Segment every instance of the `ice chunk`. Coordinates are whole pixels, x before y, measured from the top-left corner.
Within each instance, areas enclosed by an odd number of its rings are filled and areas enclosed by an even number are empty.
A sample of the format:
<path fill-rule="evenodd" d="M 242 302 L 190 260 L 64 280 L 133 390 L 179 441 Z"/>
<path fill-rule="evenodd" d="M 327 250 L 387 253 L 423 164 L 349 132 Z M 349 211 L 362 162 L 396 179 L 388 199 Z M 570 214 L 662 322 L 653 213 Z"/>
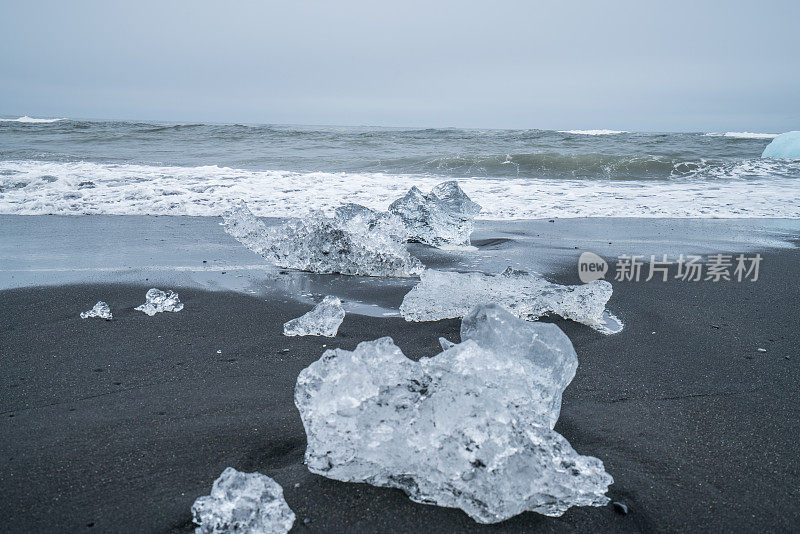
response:
<path fill-rule="evenodd" d="M 91 317 L 98 317 L 109 321 L 113 319 L 112 313 L 108 304 L 103 301 L 98 301 L 92 309 L 88 311 L 80 313 L 80 317 L 83 319 Z"/>
<path fill-rule="evenodd" d="M 327 296 L 310 311 L 298 318 L 290 320 L 284 324 L 284 335 L 289 336 L 302 336 L 311 335 L 318 336 L 335 337 L 339 327 L 343 321 L 345 316 L 345 311 L 339 298 L 332 296 Z"/>
<path fill-rule="evenodd" d="M 259 473 L 244 473 L 229 467 L 224 470 L 219 478 L 214 481 L 210 495 L 199 497 L 192 506 L 193 522 L 201 526 L 196 528 L 195 534 L 246 533 L 253 534 L 284 534 L 292 528 L 295 519 L 295 515 L 284 500 L 282 487 L 270 477 Z"/>
<path fill-rule="evenodd" d="M 475 216 L 480 212 L 481 206 L 471 200 L 459 186 L 457 181 L 447 181 L 438 185 L 427 195 L 423 193 L 414 185 L 405 196 L 393 202 L 389 207 L 389 211 L 398 215 L 402 220 L 408 233 L 409 240 L 416 241 L 438 247 L 457 246 L 470 246 L 470 235 L 473 229 Z"/>
<path fill-rule="evenodd" d="M 457 344 L 443 337 L 439 337 L 439 342 L 441 347 L 443 351 L 448 349 L 451 348 Z"/>
<path fill-rule="evenodd" d="M 791 131 L 779 135 L 772 140 L 763 151 L 762 158 L 787 159 L 800 159 L 800 131 Z"/>
<path fill-rule="evenodd" d="M 354 351 L 330 350 L 299 374 L 294 395 L 307 435 L 308 444 L 305 460 L 311 472 L 335 479 L 403 489 L 413 501 L 460 508 L 480 523 L 496 523 L 528 510 L 557 517 L 571 506 L 607 504 L 606 490 L 613 481 L 598 458 L 579 455 L 552 427 L 558 417 L 562 392 L 574 375 L 578 361 L 568 337 L 554 324 L 524 322 L 496 305 L 479 306 L 462 321 L 462 341 L 432 358 L 407 359 L 389 337 L 360 343 Z"/>
<path fill-rule="evenodd" d="M 597 280 L 584 285 L 567 286 L 551 283 L 540 277 L 509 268 L 498 276 L 479 273 L 463 273 L 427 270 L 420 275 L 421 281 L 403 299 L 400 310 L 404 318 L 409 321 L 429 321 L 465 316 L 476 304 L 498 303 L 515 315 L 532 320 L 551 313 L 588 325 L 605 334 L 621 331 L 622 324 L 618 319 L 606 311 L 605 307 L 612 294 L 612 285 L 604 280 Z"/>
<path fill-rule="evenodd" d="M 404 277 L 420 273 L 424 268 L 417 258 L 411 257 L 405 246 L 405 229 L 398 217 L 389 214 L 376 212 L 360 205 L 350 204 L 337 208 L 332 219 L 317 212 L 301 219 L 292 220 L 279 226 L 269 227 L 252 214 L 242 201 L 223 214 L 225 231 L 252 250 L 278 266 L 320 273 L 337 273 L 355 275 Z"/>
<path fill-rule="evenodd" d="M 146 294 L 146 302 L 134 309 L 140 311 L 150 316 L 154 315 L 161 312 L 177 312 L 183 310 L 184 304 L 179 301 L 179 297 L 177 293 L 171 290 L 163 291 L 156 288 L 150 288 Z"/>

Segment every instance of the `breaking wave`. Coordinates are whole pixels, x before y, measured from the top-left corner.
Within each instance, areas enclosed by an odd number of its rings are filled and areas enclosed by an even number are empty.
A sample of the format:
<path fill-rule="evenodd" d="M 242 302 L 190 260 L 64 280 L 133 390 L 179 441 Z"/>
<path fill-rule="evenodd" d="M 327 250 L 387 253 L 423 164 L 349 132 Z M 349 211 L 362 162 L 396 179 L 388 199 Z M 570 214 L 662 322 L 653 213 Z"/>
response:
<path fill-rule="evenodd" d="M 9 118 L 0 118 L 0 122 L 6 122 L 29 123 L 52 123 L 60 121 L 69 120 L 65 118 L 55 118 L 51 119 L 35 118 L 27 116 L 23 116 L 18 118 L 13 119 Z"/>
<path fill-rule="evenodd" d="M 705 136 L 710 137 L 725 137 L 743 139 L 772 139 L 778 136 L 780 134 L 763 133 L 741 132 L 734 132 L 716 133 L 710 132 L 712 133 L 706 133 Z"/>
<path fill-rule="evenodd" d="M 605 129 L 595 129 L 593 130 L 573 130 L 559 131 L 559 133 L 563 133 L 581 135 L 611 135 L 627 133 L 626 131 L 621 131 Z"/>
<path fill-rule="evenodd" d="M 235 199 L 245 199 L 259 216 L 295 217 L 316 209 L 330 210 L 343 203 L 352 202 L 382 210 L 414 184 L 426 191 L 445 179 L 441 175 L 394 174 L 375 172 L 298 172 L 274 170 L 252 170 L 215 166 L 167 166 L 18 160 L 0 162 L 0 214 L 124 214 L 217 216 Z M 642 181 L 642 180 L 505 177 L 458 178 L 462 188 L 484 207 L 479 218 L 501 220 L 558 217 L 800 217 L 800 179 L 800 162 L 790 163 L 766 160 L 746 160 L 738 163 L 718 164 L 691 161 L 680 165 L 672 179 Z"/>
<path fill-rule="evenodd" d="M 431 174 L 440 176 L 502 178 L 508 177 L 558 179 L 634 180 L 653 181 L 690 177 L 704 179 L 739 178 L 751 178 L 775 176 L 789 176 L 800 177 L 800 166 L 755 158 L 734 161 L 702 158 L 694 160 L 658 155 L 619 155 L 592 153 L 565 154 L 551 152 L 531 154 L 449 155 L 436 157 L 400 158 L 382 161 L 389 173 L 398 168 L 404 174 Z"/>

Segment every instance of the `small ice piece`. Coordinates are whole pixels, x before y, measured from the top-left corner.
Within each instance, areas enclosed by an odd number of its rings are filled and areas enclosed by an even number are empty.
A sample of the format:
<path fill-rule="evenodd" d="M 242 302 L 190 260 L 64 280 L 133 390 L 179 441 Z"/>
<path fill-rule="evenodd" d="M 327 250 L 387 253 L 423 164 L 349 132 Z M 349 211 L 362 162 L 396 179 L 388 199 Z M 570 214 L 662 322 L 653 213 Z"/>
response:
<path fill-rule="evenodd" d="M 445 351 L 452 347 L 456 345 L 457 344 L 443 337 L 439 337 L 439 342 L 441 347 L 443 351 Z"/>
<path fill-rule="evenodd" d="M 319 273 L 338 273 L 350 275 L 405 277 L 419 274 L 424 268 L 420 261 L 410 255 L 405 246 L 405 228 L 399 217 L 386 213 L 379 213 L 358 204 L 347 204 L 336 209 L 333 217 L 327 217 L 320 212 L 313 212 L 307 217 L 291 220 L 281 225 L 269 227 L 252 214 L 244 202 L 238 202 L 222 215 L 224 230 L 245 246 L 279 267 L 290 268 Z"/>
<path fill-rule="evenodd" d="M 345 316 L 345 312 L 340 299 L 334 296 L 327 296 L 310 311 L 298 318 L 290 320 L 284 324 L 284 336 L 304 336 L 311 335 L 318 336 L 335 337 L 339 327 L 343 321 Z"/>
<path fill-rule="evenodd" d="M 88 311 L 80 313 L 80 317 L 83 319 L 91 317 L 98 317 L 110 321 L 113 317 L 110 308 L 106 302 L 102 301 L 98 301 L 92 309 Z"/>
<path fill-rule="evenodd" d="M 406 321 L 433 321 L 448 318 L 464 317 L 476 304 L 498 303 L 518 317 L 533 320 L 550 313 L 585 324 L 605 334 L 616 333 L 622 329 L 621 321 L 606 311 L 605 307 L 612 294 L 612 285 L 604 280 L 597 280 L 583 285 L 566 286 L 548 282 L 542 277 L 509 268 L 499 275 L 489 275 L 481 273 L 460 273 L 427 269 L 420 275 L 420 281 L 403 299 L 400 310 Z"/>
<path fill-rule="evenodd" d="M 161 312 L 177 312 L 183 310 L 184 304 L 179 301 L 179 297 L 177 293 L 171 290 L 163 291 L 156 288 L 150 288 L 146 294 L 146 302 L 134 309 L 140 311 L 150 316 L 154 315 Z"/>
<path fill-rule="evenodd" d="M 800 159 L 800 131 L 790 131 L 777 136 L 767 145 L 762 154 L 762 158 L 785 159 Z"/>
<path fill-rule="evenodd" d="M 578 362 L 570 340 L 555 324 L 525 322 L 494 304 L 476 307 L 461 323 L 461 342 L 433 357 L 411 360 L 387 337 L 360 343 L 353 352 L 341 349 L 329 350 L 299 374 L 294 395 L 308 439 L 305 461 L 310 471 L 333 479 L 402 489 L 415 502 L 460 508 L 479 523 L 496 523 L 528 510 L 559 517 L 571 506 L 602 506 L 609 501 L 605 494 L 613 480 L 598 458 L 578 455 L 565 438 L 552 429 L 559 415 L 562 393 L 574 376 Z"/>
<path fill-rule="evenodd" d="M 437 185 L 426 195 L 415 186 L 411 188 L 405 196 L 393 202 L 389 207 L 389 211 L 399 216 L 405 225 L 409 240 L 428 244 L 437 247 L 463 247 L 470 246 L 470 235 L 473 229 L 475 216 L 480 212 L 481 206 L 471 200 L 460 187 L 457 181 L 448 181 Z"/>
<path fill-rule="evenodd" d="M 195 530 L 195 534 L 248 533 L 251 534 L 285 534 L 291 529 L 295 520 L 295 515 L 284 500 L 282 487 L 270 477 L 259 473 L 244 473 L 229 467 L 224 470 L 219 478 L 214 481 L 210 495 L 199 497 L 192 506 L 193 522 L 199 525 Z"/>

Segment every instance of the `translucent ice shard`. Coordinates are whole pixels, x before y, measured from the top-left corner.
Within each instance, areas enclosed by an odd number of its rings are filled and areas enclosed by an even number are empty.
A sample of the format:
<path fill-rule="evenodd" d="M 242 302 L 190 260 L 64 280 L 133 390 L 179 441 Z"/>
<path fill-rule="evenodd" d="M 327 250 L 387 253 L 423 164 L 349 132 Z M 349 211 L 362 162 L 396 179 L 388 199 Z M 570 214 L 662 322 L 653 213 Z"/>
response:
<path fill-rule="evenodd" d="M 171 290 L 163 291 L 156 288 L 150 288 L 146 294 L 146 302 L 134 309 L 140 311 L 150 316 L 154 315 L 161 312 L 177 312 L 183 309 L 184 304 L 180 302 L 178 294 Z"/>
<path fill-rule="evenodd" d="M 396 214 L 403 220 L 410 241 L 416 241 L 439 247 L 453 246 L 458 247 L 470 245 L 470 235 L 473 229 L 475 216 L 480 212 L 481 206 L 471 200 L 459 186 L 457 181 L 447 181 L 438 185 L 427 195 L 423 193 L 414 185 L 405 196 L 393 202 L 389 207 L 389 211 Z"/>
<path fill-rule="evenodd" d="M 214 481 L 210 495 L 199 497 L 194 503 L 191 508 L 194 523 L 199 525 L 195 530 L 195 534 L 247 533 L 252 534 L 284 534 L 290 530 L 295 520 L 295 515 L 286 503 L 281 486 L 271 478 L 259 473 L 242 473 L 228 466 L 219 478 Z"/>
<path fill-rule="evenodd" d="M 498 275 L 488 275 L 480 273 L 463 273 L 427 270 L 420 275 L 421 281 L 403 299 L 400 310 L 407 321 L 430 321 L 464 316 L 477 304 L 498 303 L 517 316 L 532 320 L 551 313 L 588 325 L 605 334 L 616 333 L 622 329 L 622 323 L 607 311 L 605 307 L 612 294 L 612 285 L 604 280 L 597 280 L 584 285 L 568 286 L 551 283 L 538 276 L 509 269 Z"/>
<path fill-rule="evenodd" d="M 319 303 L 312 310 L 300 317 L 289 321 L 284 324 L 284 335 L 289 336 L 302 336 L 311 335 L 318 336 L 335 337 L 339 327 L 343 321 L 345 316 L 345 311 L 339 298 L 332 296 L 327 296 Z"/>
<path fill-rule="evenodd" d="M 557 517 L 572 506 L 607 504 L 606 490 L 613 481 L 598 458 L 578 455 L 565 438 L 551 429 L 559 415 L 562 393 L 575 374 L 578 359 L 568 338 L 556 325 L 522 321 L 496 305 L 479 306 L 462 321 L 462 341 L 431 358 L 407 359 L 389 337 L 360 343 L 354 351 L 331 349 L 299 374 L 294 395 L 307 434 L 308 444 L 305 459 L 310 471 L 334 479 L 403 489 L 416 502 L 460 508 L 480 523 L 496 523 L 528 510 Z"/>
<path fill-rule="evenodd" d="M 443 337 L 439 337 L 439 342 L 441 347 L 443 351 L 448 349 L 451 348 L 457 344 Z"/>
<path fill-rule="evenodd" d="M 356 275 L 404 277 L 417 274 L 423 270 L 422 264 L 408 253 L 405 246 L 405 228 L 398 218 L 390 214 L 376 212 L 360 205 L 350 204 L 337 208 L 332 219 L 320 213 L 313 213 L 307 217 L 290 221 L 279 226 L 269 227 L 252 214 L 242 201 L 223 214 L 225 231 L 247 247 L 278 266 L 320 273 L 336 273 Z"/>
<path fill-rule="evenodd" d="M 113 319 L 112 313 L 108 304 L 102 301 L 98 301 L 92 309 L 88 311 L 80 313 L 80 317 L 84 319 L 91 317 L 98 317 L 109 321 Z"/>

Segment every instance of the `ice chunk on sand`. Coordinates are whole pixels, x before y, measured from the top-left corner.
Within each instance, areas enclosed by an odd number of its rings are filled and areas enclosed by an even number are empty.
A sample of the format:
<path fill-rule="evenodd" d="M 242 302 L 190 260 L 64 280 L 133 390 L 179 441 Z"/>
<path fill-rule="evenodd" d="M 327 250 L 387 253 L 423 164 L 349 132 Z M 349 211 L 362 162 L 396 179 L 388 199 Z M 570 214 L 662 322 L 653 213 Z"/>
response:
<path fill-rule="evenodd" d="M 787 159 L 800 159 L 800 131 L 791 131 L 779 135 L 772 140 L 763 151 L 762 158 Z"/>
<path fill-rule="evenodd" d="M 489 275 L 481 273 L 463 273 L 427 270 L 420 275 L 421 280 L 404 298 L 399 310 L 407 321 L 430 321 L 464 316 L 477 304 L 498 303 L 517 316 L 532 320 L 551 313 L 588 325 L 605 334 L 616 333 L 622 329 L 622 322 L 606 311 L 605 307 L 612 294 L 612 285 L 604 280 L 597 280 L 584 285 L 567 286 L 551 283 L 540 277 L 510 268 L 498 275 Z"/>
<path fill-rule="evenodd" d="M 457 246 L 470 246 L 470 235 L 473 229 L 475 216 L 480 212 L 481 206 L 471 200 L 459 186 L 457 181 L 447 181 L 438 185 L 427 195 L 423 193 L 414 185 L 405 196 L 393 202 L 389 207 L 389 211 L 398 215 L 402 220 L 408 233 L 409 240 L 416 241 L 438 247 Z"/>
<path fill-rule="evenodd" d="M 150 316 L 154 315 L 161 312 L 177 312 L 183 310 L 184 304 L 179 301 L 179 297 L 177 293 L 171 290 L 163 291 L 156 288 L 150 288 L 146 294 L 146 302 L 134 309 L 140 311 Z"/>
<path fill-rule="evenodd" d="M 462 341 L 432 358 L 408 359 L 389 337 L 360 343 L 353 352 L 340 349 L 330 350 L 300 373 L 294 392 L 308 440 L 305 460 L 311 472 L 334 479 L 402 489 L 416 502 L 459 508 L 480 523 L 496 523 L 528 510 L 558 517 L 571 506 L 607 504 L 606 490 L 613 481 L 598 458 L 580 455 L 552 427 L 558 417 L 562 392 L 574 375 L 578 360 L 569 339 L 556 325 L 522 321 L 496 305 L 478 306 L 462 323 Z"/>
<path fill-rule="evenodd" d="M 452 347 L 456 345 L 457 344 L 443 337 L 439 337 L 439 343 L 443 351 L 447 350 Z"/>
<path fill-rule="evenodd" d="M 110 308 L 106 302 L 102 301 L 98 301 L 92 309 L 88 311 L 80 313 L 80 317 L 83 319 L 91 317 L 98 317 L 110 321 L 113 317 Z"/>
<path fill-rule="evenodd" d="M 311 335 L 318 336 L 335 337 L 339 327 L 343 321 L 345 316 L 345 312 L 340 299 L 334 296 L 327 296 L 310 311 L 298 318 L 289 321 L 284 324 L 284 335 L 289 336 L 302 336 Z"/>
<path fill-rule="evenodd" d="M 355 275 L 404 277 L 417 274 L 424 269 L 419 260 L 411 256 L 405 246 L 405 229 L 399 218 L 390 214 L 376 212 L 360 205 L 350 204 L 337 208 L 332 219 L 317 211 L 301 219 L 292 220 L 279 226 L 269 227 L 252 214 L 244 202 L 239 202 L 223 214 L 225 231 L 251 250 L 278 266 L 320 273 L 337 273 Z"/>
<path fill-rule="evenodd" d="M 192 506 L 193 522 L 201 526 L 196 528 L 195 534 L 248 533 L 253 534 L 284 534 L 291 529 L 295 519 L 295 515 L 284 500 L 282 487 L 270 477 L 259 473 L 242 473 L 228 466 L 219 478 L 214 481 L 210 495 L 199 497 Z"/>

